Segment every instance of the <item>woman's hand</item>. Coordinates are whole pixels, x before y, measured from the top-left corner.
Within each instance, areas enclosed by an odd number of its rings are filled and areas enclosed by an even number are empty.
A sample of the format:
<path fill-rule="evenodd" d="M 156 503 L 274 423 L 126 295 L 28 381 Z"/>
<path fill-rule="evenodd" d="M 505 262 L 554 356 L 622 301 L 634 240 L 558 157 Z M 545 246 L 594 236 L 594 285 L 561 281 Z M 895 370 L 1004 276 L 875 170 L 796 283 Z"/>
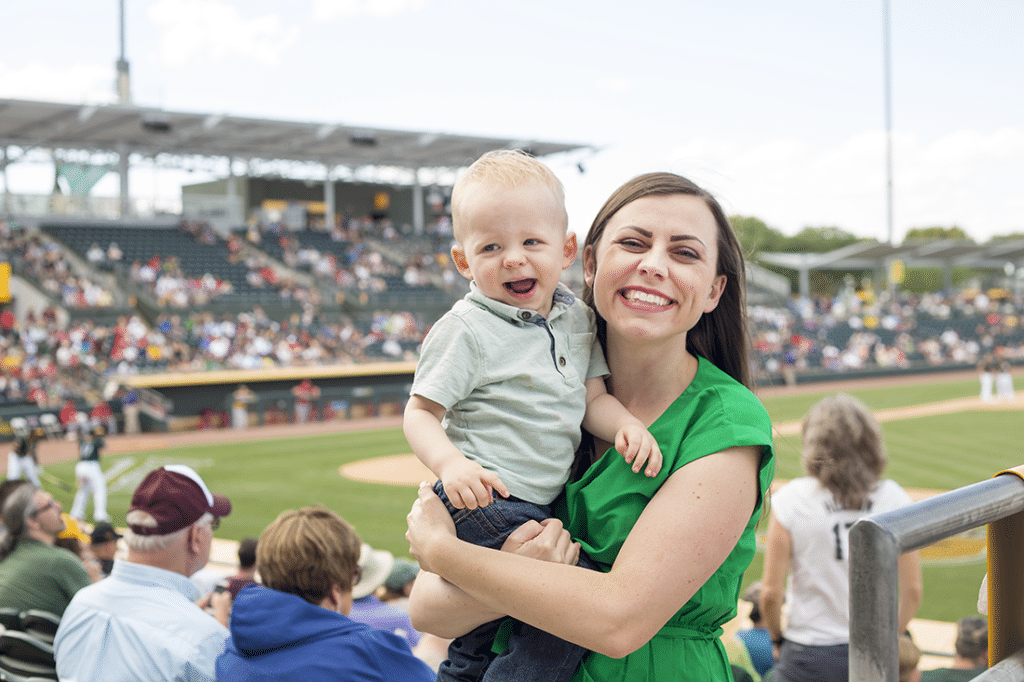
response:
<path fill-rule="evenodd" d="M 502 546 L 501 550 L 541 560 L 570 565 L 574 565 L 578 562 L 580 551 L 579 543 L 572 542 L 570 534 L 563 527 L 559 519 L 549 518 L 540 522 L 530 521 L 523 524 L 513 531 Z"/>
<path fill-rule="evenodd" d="M 419 486 L 418 497 L 407 517 L 408 529 L 405 536 L 409 543 L 411 556 L 418 561 L 422 569 L 434 573 L 441 574 L 439 567 L 431 564 L 432 554 L 437 542 L 455 537 L 455 526 L 445 506 L 433 491 L 432 486 L 423 481 Z"/>

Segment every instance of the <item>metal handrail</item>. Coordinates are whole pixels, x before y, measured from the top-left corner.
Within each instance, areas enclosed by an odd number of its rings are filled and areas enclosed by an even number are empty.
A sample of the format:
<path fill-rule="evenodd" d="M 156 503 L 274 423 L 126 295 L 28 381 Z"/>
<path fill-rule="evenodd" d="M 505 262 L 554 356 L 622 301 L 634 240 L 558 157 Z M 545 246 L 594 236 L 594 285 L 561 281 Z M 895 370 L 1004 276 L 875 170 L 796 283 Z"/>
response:
<path fill-rule="evenodd" d="M 856 522 L 850 529 L 850 628 L 849 679 L 853 682 L 898 682 L 898 559 L 901 554 L 919 549 L 968 530 L 996 521 L 1024 510 L 1024 480 L 1017 476 L 998 476 L 994 478 L 924 499 L 897 510 L 865 517 Z"/>

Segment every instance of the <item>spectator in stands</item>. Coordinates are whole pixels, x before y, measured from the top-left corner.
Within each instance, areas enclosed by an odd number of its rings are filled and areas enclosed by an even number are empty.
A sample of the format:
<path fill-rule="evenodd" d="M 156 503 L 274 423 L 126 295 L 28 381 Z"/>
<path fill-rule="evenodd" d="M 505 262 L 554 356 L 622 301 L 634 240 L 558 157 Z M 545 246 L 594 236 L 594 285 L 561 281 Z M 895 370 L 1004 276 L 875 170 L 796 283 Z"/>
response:
<path fill-rule="evenodd" d="M 187 577 L 208 563 L 213 534 L 221 518 L 232 511 L 228 498 L 212 493 L 196 472 L 185 465 L 168 465 L 151 471 L 135 490 L 126 519 L 128 526 L 124 538 L 128 551 L 126 559 L 115 562 L 111 576 L 77 593 L 63 616 L 53 645 L 60 679 L 103 680 L 107 682 L 125 682 L 141 680 L 215 680 L 214 662 L 223 649 L 229 630 L 217 620 L 227 620 L 231 599 L 227 593 L 212 595 L 210 602 L 218 617 L 207 614 L 195 602 L 199 591 Z"/>
<path fill-rule="evenodd" d="M 986 619 L 979 616 L 970 616 L 958 620 L 956 638 L 954 646 L 955 654 L 950 667 L 921 671 L 921 682 L 964 682 L 975 678 L 987 669 L 988 632 Z"/>
<path fill-rule="evenodd" d="M 22 486 L 32 484 L 28 481 L 23 479 L 12 479 L 8 478 L 0 483 L 0 530 L 3 530 L 2 517 L 2 508 L 8 497 L 16 490 Z M 0 533 L 0 540 L 2 540 L 3 533 Z"/>
<path fill-rule="evenodd" d="M 98 426 L 104 428 L 106 434 L 112 436 L 117 434 L 117 420 L 108 402 L 105 400 L 100 399 L 94 406 L 89 415 L 90 419 L 90 424 L 93 429 Z"/>
<path fill-rule="evenodd" d="M 318 386 L 313 385 L 309 379 L 304 379 L 290 390 L 294 397 L 294 415 L 296 423 L 303 424 L 308 422 L 313 404 L 320 398 L 320 390 Z"/>
<path fill-rule="evenodd" d="M 858 399 L 843 393 L 819 401 L 807 412 L 802 423 L 802 460 L 807 475 L 789 482 L 773 494 L 767 537 L 761 596 L 761 610 L 779 657 L 771 673 L 776 681 L 846 680 L 848 670 L 849 616 L 849 527 L 862 516 L 890 511 L 911 503 L 909 495 L 894 481 L 882 478 L 887 462 L 881 429 L 872 412 Z M 922 581 L 919 554 L 913 551 L 899 556 L 899 632 L 904 632 L 922 601 Z M 786 594 L 787 624 L 782 629 L 782 599 L 788 573 L 792 575 Z"/>
<path fill-rule="evenodd" d="M 117 551 L 117 541 L 122 537 L 109 522 L 99 521 L 94 526 L 90 534 L 90 545 L 93 554 L 100 563 L 102 577 L 110 576 Z"/>
<path fill-rule="evenodd" d="M 404 432 L 415 455 L 439 478 L 433 488 L 453 516 L 460 539 L 496 549 L 519 524 L 551 518 L 551 506 L 569 478 L 581 433 L 564 427 L 574 422 L 614 445 L 639 476 L 655 477 L 662 465 L 660 448 L 643 423 L 606 391 L 608 369 L 597 339 L 594 312 L 560 283 L 560 276 L 577 257 L 576 235 L 568 233 L 563 186 L 548 167 L 523 152 L 502 150 L 482 155 L 457 182 L 453 191 L 453 215 L 457 245 L 451 249 L 453 258 L 471 285 L 471 292 L 438 321 L 424 341 L 404 418 Z M 568 680 L 585 653 L 584 648 L 528 626 L 515 633 L 516 643 L 501 663 L 510 669 L 529 668 L 537 678 Z M 491 663 L 486 654 L 501 622 L 496 619 L 455 640 L 441 676 L 483 674 Z M 596 568 L 587 558 L 579 565 Z"/>
<path fill-rule="evenodd" d="M 256 566 L 258 542 L 256 538 L 248 537 L 240 541 L 238 549 L 239 572 L 227 579 L 227 588 L 233 599 L 237 597 L 238 593 L 244 586 L 256 583 Z"/>
<path fill-rule="evenodd" d="M 409 597 L 415 580 L 420 570 L 418 563 L 412 560 L 400 557 L 396 557 L 390 572 L 382 586 L 377 590 L 376 595 L 381 601 L 391 606 L 396 607 L 408 612 Z"/>
<path fill-rule="evenodd" d="M 86 254 L 86 258 L 89 263 L 95 267 L 99 267 L 106 258 L 106 252 L 94 241 L 89 248 Z"/>
<path fill-rule="evenodd" d="M 116 241 L 111 241 L 107 248 L 106 257 L 111 264 L 117 264 L 123 259 L 123 252 Z"/>
<path fill-rule="evenodd" d="M 764 676 L 774 665 L 773 649 L 770 635 L 766 627 L 760 608 L 761 582 L 754 582 L 744 592 L 741 598 L 751 604 L 751 610 L 749 616 L 752 627 L 738 630 L 735 635 L 744 645 L 748 652 L 752 663 L 758 675 Z"/>
<path fill-rule="evenodd" d="M 140 422 L 139 418 L 140 398 L 138 389 L 129 384 L 121 387 L 120 396 L 125 423 L 125 433 L 130 435 L 140 433 Z"/>
<path fill-rule="evenodd" d="M 231 636 L 225 652 L 217 661 L 218 682 L 253 682 L 270 679 L 293 680 L 397 680 L 423 682 L 436 679 L 432 671 L 412 654 L 407 643 L 398 635 L 372 628 L 347 617 L 353 603 L 353 581 L 359 570 L 360 542 L 351 526 L 332 511 L 316 506 L 293 511 L 285 511 L 260 536 L 257 548 L 257 567 L 264 584 L 245 587 L 235 601 L 231 621 Z"/>
<path fill-rule="evenodd" d="M 376 550 L 366 543 L 362 543 L 358 562 L 359 572 L 359 579 L 352 589 L 353 602 L 349 616 L 352 620 L 369 625 L 374 628 L 395 634 L 405 639 L 411 649 L 420 642 L 420 633 L 414 629 L 406 612 L 399 608 L 386 604 L 375 596 L 375 592 L 386 580 L 394 564 L 394 556 L 386 550 Z"/>
<path fill-rule="evenodd" d="M 666 464 L 655 481 L 636 475 L 604 441 L 582 443 L 580 478 L 567 485 L 558 505 L 570 534 L 600 553 L 608 571 L 591 571 L 477 547 L 456 539 L 443 504 L 426 484 L 407 519 L 410 553 L 422 566 L 410 603 L 414 621 L 442 634 L 456 635 L 499 614 L 509 614 L 592 648 L 578 674 L 581 679 L 620 680 L 639 669 L 639 679 L 731 680 L 717 632 L 736 612 L 740 580 L 754 554 L 754 533 L 774 467 L 769 416 L 748 388 L 746 316 L 742 308 L 744 260 L 734 233 L 715 198 L 686 179 L 669 173 L 650 173 L 625 182 L 600 209 L 584 245 L 585 300 L 593 302 L 608 357 L 614 394 L 656 425 Z M 464 595 L 456 609 L 430 596 L 432 588 L 447 596 Z M 571 553 L 555 552 L 551 559 L 575 564 Z M 654 305 L 641 289 L 657 292 Z"/>
<path fill-rule="evenodd" d="M 2 516 L 7 533 L 0 544 L 0 607 L 22 609 L 41 609 L 61 616 L 74 595 L 93 581 L 78 557 L 64 548 L 55 546 L 56 538 L 67 527 L 61 516 L 61 505 L 50 494 L 30 483 L 15 489 L 4 502 Z"/>
<path fill-rule="evenodd" d="M 74 440 L 78 438 L 80 433 L 79 429 L 78 416 L 79 412 L 73 399 L 67 399 L 58 414 L 60 423 L 68 440 Z"/>

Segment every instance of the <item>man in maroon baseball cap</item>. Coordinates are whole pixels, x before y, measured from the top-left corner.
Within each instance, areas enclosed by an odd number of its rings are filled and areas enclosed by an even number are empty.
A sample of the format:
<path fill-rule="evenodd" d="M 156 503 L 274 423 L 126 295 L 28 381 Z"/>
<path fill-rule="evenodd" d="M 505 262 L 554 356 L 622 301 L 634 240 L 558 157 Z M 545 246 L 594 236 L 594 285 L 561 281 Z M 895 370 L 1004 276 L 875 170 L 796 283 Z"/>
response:
<path fill-rule="evenodd" d="M 193 524 L 208 512 L 216 519 L 230 515 L 231 504 L 227 497 L 211 493 L 205 483 L 193 469 L 184 465 L 167 465 L 151 472 L 145 477 L 133 495 L 131 507 L 127 518 L 132 531 L 141 536 L 167 535 Z M 143 512 L 138 515 L 131 512 Z"/>
<path fill-rule="evenodd" d="M 219 526 L 220 518 L 229 514 L 232 506 L 225 496 L 211 493 L 202 478 L 187 465 L 168 465 L 148 473 L 135 491 L 126 520 L 128 528 L 123 539 L 128 548 L 126 560 L 115 560 L 110 576 L 77 593 L 65 612 L 53 644 L 59 677 L 70 679 L 100 679 L 116 682 L 140 679 L 138 671 L 147 670 L 153 679 L 174 680 L 184 679 L 215 680 L 215 657 L 222 651 L 229 632 L 225 626 L 231 606 L 228 592 L 210 596 L 216 619 L 197 606 L 198 587 L 188 578 L 208 562 L 214 530 Z"/>

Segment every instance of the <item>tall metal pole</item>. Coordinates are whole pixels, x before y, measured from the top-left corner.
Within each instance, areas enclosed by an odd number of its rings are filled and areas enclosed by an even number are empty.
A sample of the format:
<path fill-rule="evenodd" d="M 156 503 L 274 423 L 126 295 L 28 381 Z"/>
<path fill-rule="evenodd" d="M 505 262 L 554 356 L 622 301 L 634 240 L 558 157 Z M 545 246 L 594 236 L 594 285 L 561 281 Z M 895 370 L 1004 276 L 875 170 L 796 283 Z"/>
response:
<path fill-rule="evenodd" d="M 890 0 L 883 0 L 883 59 L 884 81 L 884 99 L 886 134 L 886 182 L 887 204 L 887 229 L 888 243 L 892 246 L 894 242 L 893 227 L 893 183 L 892 140 L 892 94 L 891 71 L 891 37 Z"/>
<path fill-rule="evenodd" d="M 119 4 L 120 10 L 119 14 L 120 22 L 120 47 L 119 58 L 116 63 L 116 91 L 119 103 L 126 104 L 131 102 L 130 84 L 129 75 L 129 64 L 125 57 L 125 0 L 120 0 Z"/>

